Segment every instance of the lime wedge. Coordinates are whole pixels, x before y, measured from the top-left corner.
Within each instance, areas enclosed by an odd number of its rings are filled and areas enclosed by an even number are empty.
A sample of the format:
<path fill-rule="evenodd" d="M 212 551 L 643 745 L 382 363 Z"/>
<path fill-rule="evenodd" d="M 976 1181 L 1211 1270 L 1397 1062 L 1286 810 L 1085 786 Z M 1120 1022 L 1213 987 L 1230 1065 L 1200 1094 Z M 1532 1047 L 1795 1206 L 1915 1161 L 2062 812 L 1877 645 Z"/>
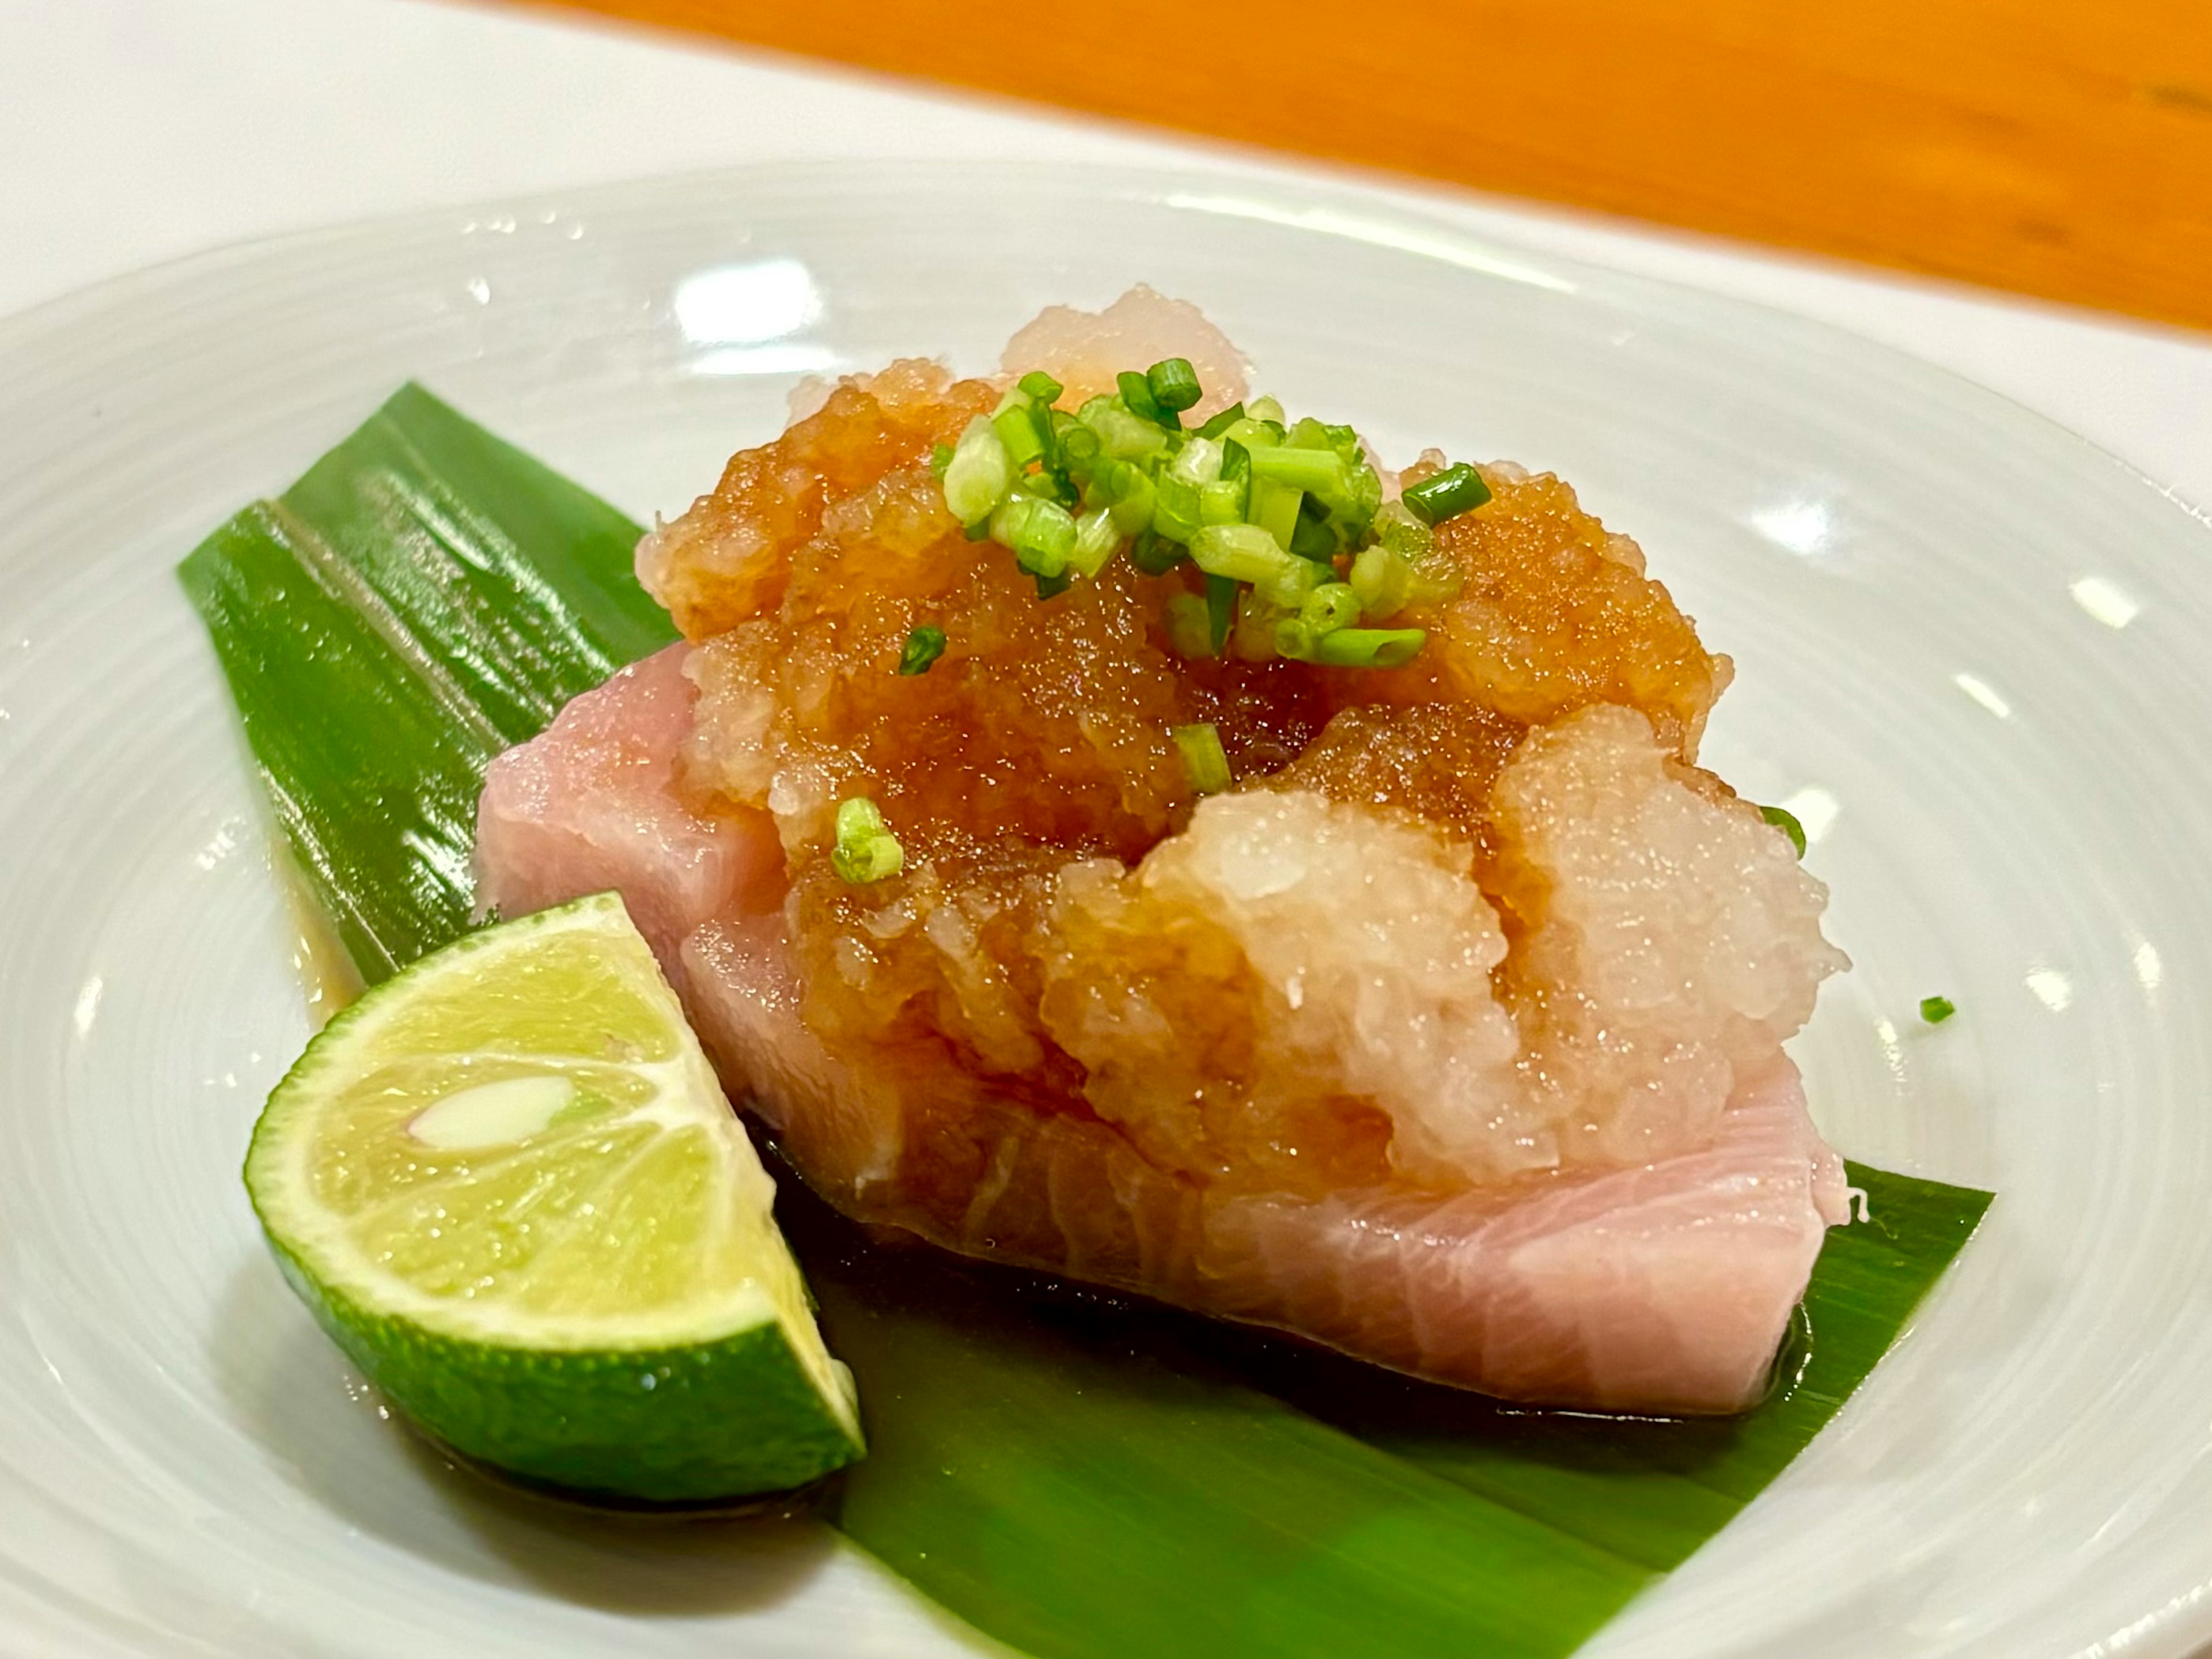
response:
<path fill-rule="evenodd" d="M 863 1449 L 850 1374 L 824 1348 L 799 1272 L 771 1216 L 774 1188 L 649 951 L 617 896 L 608 893 L 481 931 L 407 968 L 331 1020 L 273 1093 L 257 1126 L 245 1169 L 247 1190 L 287 1278 L 326 1330 L 394 1407 L 459 1452 L 534 1482 L 611 1498 L 682 1504 L 793 1488 L 852 1460 Z"/>

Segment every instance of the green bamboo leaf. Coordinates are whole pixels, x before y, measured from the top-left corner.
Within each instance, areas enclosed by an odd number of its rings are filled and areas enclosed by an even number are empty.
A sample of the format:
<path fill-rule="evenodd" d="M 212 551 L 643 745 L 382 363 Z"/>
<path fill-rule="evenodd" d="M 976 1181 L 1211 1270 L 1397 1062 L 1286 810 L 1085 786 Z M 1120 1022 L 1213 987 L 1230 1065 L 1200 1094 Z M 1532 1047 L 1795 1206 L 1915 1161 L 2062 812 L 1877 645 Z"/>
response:
<path fill-rule="evenodd" d="M 929 1250 L 873 1248 L 800 1192 L 781 1200 L 778 1212 L 819 1298 L 825 1335 L 860 1379 L 872 1449 L 846 1477 L 835 1518 L 844 1531 L 926 1593 L 1001 1641 L 1044 1659 L 1240 1654 L 1554 1659 L 1571 1651 L 1656 1576 L 1649 1568 L 1295 1410 L 1244 1376 L 1301 1356 L 1291 1344 L 1261 1342 L 1237 1364 L 1208 1358 L 1190 1341 L 1200 1322 L 1164 1310 L 1062 1290 L 1031 1277 L 967 1267 Z"/>
<path fill-rule="evenodd" d="M 374 983 L 465 930 L 470 918 L 475 805 L 489 758 L 539 732 L 567 700 L 677 636 L 668 618 L 635 582 L 631 560 L 640 528 L 607 504 L 410 385 L 276 501 L 256 503 L 216 532 L 180 566 L 180 580 L 210 629 L 277 818 L 308 889 L 367 983 Z"/>
<path fill-rule="evenodd" d="M 452 695 L 441 697 L 356 603 L 323 539 L 275 502 L 253 505 L 213 534 L 182 566 L 179 573 L 214 641 L 275 814 L 309 891 L 363 977 L 372 983 L 465 930 L 469 922 L 475 801 L 487 763 L 502 746 L 503 734 Z"/>
<path fill-rule="evenodd" d="M 1255 1354 L 1247 1371 L 1277 1395 L 1371 1443 L 1632 1561 L 1663 1571 L 1680 1563 L 1782 1472 L 1870 1372 L 1987 1209 L 1989 1194 L 1848 1164 L 1848 1178 L 1865 1196 L 1866 1220 L 1829 1232 L 1792 1338 L 1778 1360 L 1776 1389 L 1762 1406 L 1741 1417 L 1671 1421 L 1530 1411 L 1412 1382 L 1334 1357 Z"/>
<path fill-rule="evenodd" d="M 635 580 L 632 557 L 641 529 L 620 512 L 465 419 L 421 388 L 408 386 L 282 497 L 283 510 L 320 536 L 332 563 L 354 572 L 386 635 L 402 646 L 418 672 L 450 687 L 449 704 L 480 713 L 510 744 L 536 734 L 570 698 L 677 636 L 670 619 Z"/>
<path fill-rule="evenodd" d="M 1869 1372 L 1986 1210 L 1989 1194 L 1850 1165 L 1850 1180 L 1868 1194 L 1869 1220 L 1831 1233 L 1770 1400 L 1739 1419 L 1668 1421 L 1529 1410 L 1409 1379 L 1282 1339 L 921 1251 L 872 1251 L 802 1192 L 779 1212 L 822 1299 L 825 1333 L 861 1378 L 876 1450 L 847 1477 L 843 1522 L 871 1551 L 972 1621 L 1048 1659 L 1238 1652 L 1267 1616 L 1238 1598 L 1291 1581 L 1312 1597 L 1312 1624 L 1254 1650 L 1299 1655 L 1381 1650 L 1345 1639 L 1330 1618 L 1403 1595 L 1388 1562 L 1348 1562 L 1334 1518 L 1407 1500 L 1341 1448 L 1352 1440 L 1480 1499 L 1444 1518 L 1419 1512 L 1455 1554 L 1449 1601 L 1419 1603 L 1457 1626 L 1387 1618 L 1392 1654 L 1442 1650 L 1566 1654 L 1650 1579 L 1680 1564 L 1776 1477 Z M 1417 1550 L 1401 1558 L 1425 1575 L 1438 1567 Z M 1335 1487 L 1316 1497 L 1306 1483 L 1317 1468 Z M 1518 1553 L 1533 1540 L 1545 1545 L 1540 1570 Z"/>
<path fill-rule="evenodd" d="M 778 1209 L 818 1294 L 831 1342 L 859 1375 L 873 1452 L 845 1478 L 832 1518 L 854 1540 L 980 1631 L 1046 1659 L 1173 1658 L 1231 1653 L 1565 1656 L 1649 1582 L 1689 1555 L 1776 1476 L 1870 1370 L 1979 1218 L 1988 1195 L 1853 1166 L 1872 1219 L 1830 1234 L 1773 1398 L 1739 1419 L 1669 1424 L 1520 1410 L 1390 1375 L 1300 1345 L 917 1250 L 876 1249 L 787 1180 Z M 211 635 L 274 809 L 319 902 L 366 979 L 376 981 L 469 925 L 468 853 L 483 766 L 499 749 L 534 734 L 565 700 L 674 635 L 629 573 L 636 525 L 410 386 L 276 501 L 250 507 L 191 554 L 179 572 Z"/>

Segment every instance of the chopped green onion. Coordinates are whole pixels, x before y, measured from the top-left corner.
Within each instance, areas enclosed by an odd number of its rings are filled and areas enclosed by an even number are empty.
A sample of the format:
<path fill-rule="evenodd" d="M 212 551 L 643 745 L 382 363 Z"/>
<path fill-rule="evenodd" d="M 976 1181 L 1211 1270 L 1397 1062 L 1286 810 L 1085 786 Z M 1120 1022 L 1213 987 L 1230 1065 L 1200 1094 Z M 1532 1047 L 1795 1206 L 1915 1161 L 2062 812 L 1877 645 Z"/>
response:
<path fill-rule="evenodd" d="M 1154 529 L 1147 527 L 1139 533 L 1132 545 L 1130 555 L 1131 562 L 1141 574 L 1150 576 L 1163 575 L 1182 562 L 1188 555 L 1188 550 L 1183 544 L 1163 537 Z"/>
<path fill-rule="evenodd" d="M 1315 494 L 1341 495 L 1348 493 L 1350 481 L 1343 459 L 1328 451 L 1279 447 L 1251 451 L 1250 464 L 1255 477 L 1287 484 Z"/>
<path fill-rule="evenodd" d="M 1807 836 L 1800 822 L 1792 813 L 1780 806 L 1763 805 L 1758 810 L 1766 823 L 1780 830 L 1791 844 L 1797 857 L 1801 860 L 1804 857 L 1808 844 Z"/>
<path fill-rule="evenodd" d="M 1200 795 L 1216 794 L 1230 789 L 1233 781 L 1217 728 L 1209 722 L 1173 726 L 1170 733 L 1181 753 L 1192 788 Z"/>
<path fill-rule="evenodd" d="M 930 460 L 930 465 L 933 474 L 941 479 L 945 475 L 956 453 L 952 445 L 939 442 L 933 447 Z"/>
<path fill-rule="evenodd" d="M 1241 655 L 1257 661 L 1279 653 L 1343 664 L 1389 665 L 1404 659 L 1425 636 L 1418 630 L 1360 630 L 1360 621 L 1400 610 L 1413 592 L 1430 538 L 1423 519 L 1400 501 L 1382 511 L 1380 480 L 1353 428 L 1305 417 L 1286 428 L 1280 404 L 1264 397 L 1224 410 L 1189 433 L 1181 419 L 1204 395 L 1190 361 L 1171 358 L 1116 376 L 1117 393 L 1091 398 L 1073 413 L 1055 406 L 1066 386 L 1043 370 L 1024 374 L 988 422 L 974 424 L 944 463 L 949 504 L 957 496 L 971 539 L 985 532 L 1010 548 L 1044 599 L 1065 591 L 1074 577 L 1098 578 L 1127 538 L 1130 562 L 1140 574 L 1162 576 L 1189 556 L 1206 574 L 1206 596 L 1176 595 L 1168 604 L 1170 641 L 1189 655 L 1221 655 L 1233 633 Z M 1353 580 L 1338 578 L 1339 555 L 1352 555 Z M 1359 636 L 1325 646 L 1337 634 Z"/>
<path fill-rule="evenodd" d="M 1277 654 L 1295 659 L 1316 662 L 1328 660 L 1323 654 L 1323 641 L 1340 632 L 1355 629 L 1361 619 L 1361 605 L 1352 588 L 1345 582 L 1325 582 L 1308 593 L 1299 604 L 1296 614 L 1281 619 L 1276 626 L 1272 644 Z M 1361 660 L 1338 665 L 1369 665 L 1367 651 L 1352 653 Z"/>
<path fill-rule="evenodd" d="M 1492 498 L 1490 490 L 1478 471 L 1468 463 L 1455 463 L 1401 492 L 1406 507 L 1424 523 L 1431 526 L 1483 505 Z"/>
<path fill-rule="evenodd" d="M 1205 576 L 1206 599 L 1208 611 L 1210 656 L 1219 656 L 1224 649 L 1234 617 L 1239 584 L 1228 579 L 1209 574 Z"/>
<path fill-rule="evenodd" d="M 1923 1022 L 1932 1025 L 1940 1024 L 1954 1016 L 1957 1011 L 1955 1005 L 1947 997 L 1939 995 L 1923 998 L 1919 1004 L 1919 1014 Z"/>
<path fill-rule="evenodd" d="M 1123 371 L 1117 377 L 1117 384 L 1122 402 L 1128 412 L 1164 428 L 1175 429 L 1180 427 L 1179 416 L 1174 411 L 1164 409 L 1152 393 L 1147 375 L 1135 371 Z"/>
<path fill-rule="evenodd" d="M 1087 404 L 1079 417 L 1099 436 L 1105 453 L 1117 459 L 1139 462 L 1160 452 L 1167 441 L 1160 428 L 1109 398 Z"/>
<path fill-rule="evenodd" d="M 1150 368 L 1146 377 L 1152 399 L 1161 409 L 1178 413 L 1194 405 L 1204 394 L 1192 364 L 1186 358 L 1176 357 L 1158 362 Z"/>
<path fill-rule="evenodd" d="M 1347 465 L 1349 489 L 1342 497 L 1326 499 L 1334 522 L 1346 534 L 1348 546 L 1355 546 L 1365 535 L 1382 504 L 1382 482 L 1373 468 L 1361 456 Z"/>
<path fill-rule="evenodd" d="M 831 854 L 832 869 L 848 884 L 865 885 L 896 873 L 903 865 L 903 848 L 887 827 L 878 808 L 866 796 L 854 796 L 840 802 L 836 817 L 836 843 Z"/>
<path fill-rule="evenodd" d="M 1255 472 L 1249 480 L 1246 521 L 1263 530 L 1286 552 L 1294 536 L 1303 493 L 1295 487 L 1262 477 Z"/>
<path fill-rule="evenodd" d="M 1013 486 L 1013 495 L 1037 500 L 1052 501 L 1065 506 L 1073 506 L 1079 502 L 1080 494 L 1067 479 L 1048 465 L 1018 477 Z"/>
<path fill-rule="evenodd" d="M 902 676 L 914 676 L 927 673 L 943 653 L 947 641 L 943 630 L 935 625 L 926 624 L 912 629 L 904 642 L 896 672 Z"/>
<path fill-rule="evenodd" d="M 1095 579 L 1119 548 L 1122 537 L 1109 511 L 1102 507 L 1083 514 L 1077 521 L 1077 539 L 1067 562 L 1069 569 L 1088 579 Z"/>
<path fill-rule="evenodd" d="M 1091 469 L 1085 488 L 1085 500 L 1093 506 L 1109 506 L 1132 491 L 1138 480 L 1145 477 L 1142 470 L 1130 462 L 1104 456 L 1103 453 Z"/>
<path fill-rule="evenodd" d="M 1102 439 L 1094 428 L 1079 422 L 1072 421 L 1066 428 L 1056 428 L 1060 454 L 1065 462 L 1079 466 L 1093 461 L 1103 453 Z"/>
<path fill-rule="evenodd" d="M 1275 641 L 1276 629 L 1285 615 L 1285 608 L 1273 604 L 1252 588 L 1240 588 L 1236 618 L 1231 632 L 1230 647 L 1241 660 L 1263 661 L 1280 654 Z"/>
<path fill-rule="evenodd" d="M 1288 553 L 1263 530 L 1249 524 L 1202 526 L 1188 541 L 1191 557 L 1207 574 L 1251 584 L 1280 604 L 1294 605 L 1318 581 L 1309 577 L 1301 586 L 1297 572 L 1312 573 L 1315 566 Z M 1297 585 L 1294 597 L 1283 590 Z"/>
<path fill-rule="evenodd" d="M 1413 574 L 1406 560 L 1380 541 L 1362 550 L 1355 558 L 1350 574 L 1350 584 L 1365 616 L 1385 621 L 1405 606 Z"/>
<path fill-rule="evenodd" d="M 963 432 L 942 478 L 946 507 L 975 535 L 975 526 L 986 522 L 1011 490 L 1016 469 L 993 422 L 978 416 Z"/>
<path fill-rule="evenodd" d="M 1224 479 L 1205 483 L 1200 487 L 1200 517 L 1201 525 L 1240 523 L 1243 521 L 1248 496 L 1245 481 Z"/>
<path fill-rule="evenodd" d="M 1213 416 L 1198 428 L 1198 435 L 1211 440 L 1218 440 L 1227 434 L 1232 427 L 1245 417 L 1244 405 L 1241 402 L 1232 404 Z"/>
<path fill-rule="evenodd" d="M 1150 475 L 1128 462 L 1117 462 L 1113 465 L 1123 470 L 1127 479 L 1126 490 L 1112 500 L 1109 507 L 1117 528 L 1123 535 L 1134 535 L 1146 530 L 1152 523 L 1158 494 Z"/>
<path fill-rule="evenodd" d="M 1160 475 L 1155 482 L 1156 501 L 1153 514 L 1153 526 L 1164 536 L 1186 543 L 1191 541 L 1201 526 L 1201 503 L 1197 484 L 1170 472 Z"/>
<path fill-rule="evenodd" d="M 1425 629 L 1343 629 L 1321 635 L 1316 643 L 1313 660 L 1329 666 L 1363 668 L 1395 668 L 1413 660 L 1425 641 Z"/>
<path fill-rule="evenodd" d="M 1046 454 L 1046 435 L 1041 432 L 1033 406 L 1018 403 L 1000 411 L 992 417 L 992 423 L 1006 448 L 1012 465 L 1018 472 Z"/>
<path fill-rule="evenodd" d="M 1327 579 L 1326 568 L 1291 555 L 1274 577 L 1256 585 L 1260 593 L 1286 610 L 1296 610 L 1308 593 Z"/>
<path fill-rule="evenodd" d="M 1389 503 L 1376 514 L 1375 523 L 1379 543 L 1416 567 L 1435 549 L 1435 534 L 1431 527 L 1419 520 L 1401 501 Z"/>
<path fill-rule="evenodd" d="M 1294 522 L 1289 550 L 1301 558 L 1322 563 L 1331 562 L 1339 549 L 1338 538 L 1316 510 L 1316 504 L 1308 497 Z"/>
<path fill-rule="evenodd" d="M 1362 608 L 1353 589 L 1345 582 L 1328 582 L 1312 591 L 1302 602 L 1298 611 L 1299 620 L 1319 635 L 1357 626 L 1362 618 Z"/>
<path fill-rule="evenodd" d="M 1078 533 L 1075 520 L 1066 509 L 1059 503 L 1018 495 L 1002 505 L 992 517 L 991 537 L 1012 550 L 1020 567 L 1034 574 L 1054 578 L 1060 575 L 1074 550 Z"/>
<path fill-rule="evenodd" d="M 1219 654 L 1213 640 L 1211 611 L 1208 599 L 1194 593 L 1179 592 L 1169 598 L 1163 614 L 1170 648 L 1184 659 L 1200 659 Z"/>
<path fill-rule="evenodd" d="M 1224 464 L 1224 453 L 1223 445 L 1194 434 L 1169 465 L 1169 474 L 1200 485 L 1219 478 Z"/>
<path fill-rule="evenodd" d="M 1234 422 L 1224 437 L 1224 442 L 1233 441 L 1247 449 L 1275 447 L 1280 443 L 1282 435 L 1278 427 L 1248 417 Z"/>
<path fill-rule="evenodd" d="M 1406 603 L 1416 605 L 1438 605 L 1456 599 L 1466 584 L 1466 566 L 1447 549 L 1439 548 L 1434 532 L 1414 517 L 1401 501 L 1391 501 L 1376 515 L 1374 525 L 1379 544 L 1405 562 L 1409 575 Z"/>

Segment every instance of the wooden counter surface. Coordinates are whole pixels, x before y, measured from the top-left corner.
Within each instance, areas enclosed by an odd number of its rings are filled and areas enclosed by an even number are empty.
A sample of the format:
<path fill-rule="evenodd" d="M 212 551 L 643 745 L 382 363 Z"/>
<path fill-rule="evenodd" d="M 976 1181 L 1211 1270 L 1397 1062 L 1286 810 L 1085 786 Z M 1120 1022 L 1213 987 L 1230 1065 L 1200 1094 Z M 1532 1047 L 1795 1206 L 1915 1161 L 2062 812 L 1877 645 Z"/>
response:
<path fill-rule="evenodd" d="M 628 19 L 1136 121 L 2176 322 L 2212 328 L 2212 0 L 1304 0 L 1214 7 L 1160 0 L 1025 6 L 916 4 L 896 0 L 571 0 Z"/>

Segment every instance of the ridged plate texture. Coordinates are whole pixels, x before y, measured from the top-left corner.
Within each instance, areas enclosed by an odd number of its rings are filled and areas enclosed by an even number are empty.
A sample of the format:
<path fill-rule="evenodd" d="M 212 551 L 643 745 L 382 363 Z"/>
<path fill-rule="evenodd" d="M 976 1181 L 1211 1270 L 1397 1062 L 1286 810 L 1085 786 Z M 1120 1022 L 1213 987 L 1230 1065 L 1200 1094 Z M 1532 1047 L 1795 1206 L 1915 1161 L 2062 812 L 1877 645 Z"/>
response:
<path fill-rule="evenodd" d="M 1835 896 L 1831 932 L 1854 957 L 1798 1046 L 1822 1125 L 1856 1158 L 1998 1191 L 1990 1217 L 1891 1359 L 1776 1487 L 1589 1650 L 1601 1657 L 2183 1654 L 2212 1634 L 2212 893 L 2203 809 L 2212 730 L 2212 532 L 2124 466 L 1997 397 L 1849 336 L 1774 313 L 1502 248 L 1361 195 L 1188 177 L 1008 166 L 734 172 L 393 222 L 231 251 L 124 280 L 0 326 L 0 1652 L 279 1656 L 962 1653 L 970 1645 L 858 1555 L 811 1527 L 652 1529 L 557 1515 L 453 1474 L 385 1420 L 283 1289 L 256 1235 L 236 1173 L 254 1112 L 310 1029 L 264 819 L 215 665 L 170 568 L 222 517 L 286 483 L 410 376 L 641 517 L 686 505 L 734 447 L 773 431 L 794 377 L 923 352 L 982 368 L 1011 328 L 1047 301 L 1100 302 L 1135 279 L 1198 301 L 1254 356 L 1265 388 L 1360 425 L 1395 459 L 1424 443 L 1561 471 L 1739 663 L 1706 756 L 1747 793 L 1796 808 Z M 1961 1011 L 1939 1029 L 1915 1014 L 1937 992 Z"/>

